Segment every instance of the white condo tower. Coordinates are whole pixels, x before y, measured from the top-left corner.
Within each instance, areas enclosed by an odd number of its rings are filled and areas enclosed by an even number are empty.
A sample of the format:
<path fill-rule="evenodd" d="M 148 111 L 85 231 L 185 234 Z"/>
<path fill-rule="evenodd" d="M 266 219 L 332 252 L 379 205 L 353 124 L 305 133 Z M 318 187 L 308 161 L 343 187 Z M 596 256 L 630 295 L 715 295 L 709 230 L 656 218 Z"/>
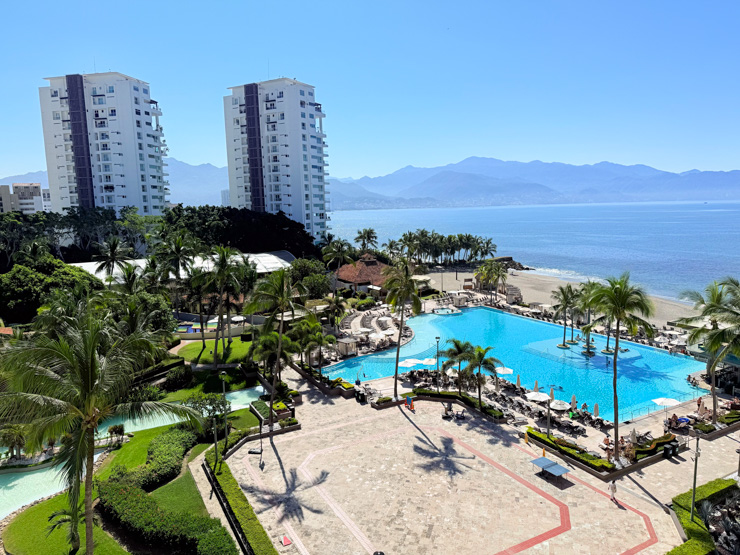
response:
<path fill-rule="evenodd" d="M 282 211 L 290 218 L 303 224 L 308 232 L 318 239 L 324 236 L 328 229 L 326 178 L 326 146 L 322 123 L 324 115 L 321 104 L 315 101 L 315 87 L 292 79 L 282 78 L 232 87 L 231 94 L 224 97 L 224 107 L 229 179 L 229 196 L 231 207 L 248 208 L 255 211 L 275 213 Z"/>
<path fill-rule="evenodd" d="M 167 150 L 159 120 L 162 113 L 156 101 L 151 98 L 149 83 L 115 72 L 81 75 L 77 74 L 48 78 L 49 86 L 39 90 L 52 211 L 59 212 L 73 206 L 111 208 L 117 210 L 131 206 L 138 208 L 139 215 L 161 215 L 169 192 L 164 169 Z"/>

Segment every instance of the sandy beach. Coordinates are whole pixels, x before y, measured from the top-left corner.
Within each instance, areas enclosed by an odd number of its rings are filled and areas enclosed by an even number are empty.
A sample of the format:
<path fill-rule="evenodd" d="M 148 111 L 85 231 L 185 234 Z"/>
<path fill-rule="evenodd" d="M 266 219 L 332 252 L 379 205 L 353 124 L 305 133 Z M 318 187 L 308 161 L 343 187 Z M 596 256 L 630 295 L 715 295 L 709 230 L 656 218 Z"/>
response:
<path fill-rule="evenodd" d="M 510 271 L 507 283 L 519 287 L 525 302 L 538 302 L 552 304 L 551 293 L 558 285 L 575 282 L 563 280 L 552 276 L 540 275 L 525 271 Z M 683 303 L 658 297 L 651 297 L 655 308 L 655 313 L 649 320 L 655 325 L 664 326 L 666 322 L 671 321 L 694 314 L 692 307 Z M 447 271 L 443 272 L 433 272 L 428 275 L 433 281 L 432 286 L 438 289 L 443 287 L 447 291 L 451 290 L 462 289 L 465 278 L 473 278 L 473 272 L 464 272 Z"/>

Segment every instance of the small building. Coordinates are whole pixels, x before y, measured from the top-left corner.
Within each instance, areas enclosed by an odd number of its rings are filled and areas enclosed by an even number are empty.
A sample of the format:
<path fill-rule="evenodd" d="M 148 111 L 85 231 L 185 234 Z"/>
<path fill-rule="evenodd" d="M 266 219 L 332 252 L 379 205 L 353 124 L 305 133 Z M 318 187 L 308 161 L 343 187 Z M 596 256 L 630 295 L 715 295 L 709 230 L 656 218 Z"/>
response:
<path fill-rule="evenodd" d="M 356 291 L 370 292 L 369 286 L 373 286 L 381 289 L 372 289 L 376 293 L 384 293 L 383 287 L 386 281 L 386 277 L 383 272 L 387 265 L 379 261 L 370 254 L 363 254 L 355 264 L 346 264 L 340 267 L 336 273 L 336 278 L 338 287 L 349 287 Z"/>
<path fill-rule="evenodd" d="M 357 339 L 353 337 L 346 337 L 338 339 L 336 344 L 337 350 L 341 356 L 353 356 L 357 355 Z"/>

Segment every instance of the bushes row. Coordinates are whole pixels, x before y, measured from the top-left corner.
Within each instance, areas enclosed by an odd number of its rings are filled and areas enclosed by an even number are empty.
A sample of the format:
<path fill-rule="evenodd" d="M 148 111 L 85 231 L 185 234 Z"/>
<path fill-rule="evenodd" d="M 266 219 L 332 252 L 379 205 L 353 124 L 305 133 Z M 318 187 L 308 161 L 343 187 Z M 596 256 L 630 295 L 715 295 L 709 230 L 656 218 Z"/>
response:
<path fill-rule="evenodd" d="M 269 406 L 265 401 L 260 399 L 253 402 L 252 405 L 258 413 L 259 413 L 263 420 L 268 420 L 269 418 L 270 410 Z"/>
<path fill-rule="evenodd" d="M 197 440 L 196 434 L 189 430 L 172 428 L 166 432 L 154 438 L 149 445 L 146 464 L 129 470 L 124 465 L 116 465 L 111 474 L 111 480 L 132 485 L 150 491 L 170 481 L 179 475 L 185 453 L 196 444 Z"/>
<path fill-rule="evenodd" d="M 723 415 L 718 418 L 719 421 L 725 424 L 733 424 L 740 421 L 740 411 L 732 410 Z"/>
<path fill-rule="evenodd" d="M 589 454 L 586 450 L 579 446 L 566 440 L 557 438 L 538 432 L 529 426 L 527 432 L 530 437 L 534 437 L 540 442 L 560 452 L 566 454 L 584 464 L 600 472 L 605 471 L 611 471 L 615 469 L 615 465 L 608 460 Z"/>
<path fill-rule="evenodd" d="M 214 472 L 215 477 L 221 488 L 231 509 L 235 516 L 254 553 L 262 555 L 277 555 L 277 552 L 270 539 L 261 524 L 238 483 L 232 474 L 227 464 L 220 460 Z M 207 464 L 213 469 L 214 463 L 214 454 L 212 448 L 206 455 Z"/>
<path fill-rule="evenodd" d="M 109 480 L 98 484 L 98 497 L 103 513 L 117 521 L 128 531 L 148 544 L 157 545 L 160 550 L 165 545 L 178 552 L 206 555 L 214 554 L 225 555 L 237 555 L 238 551 L 232 539 L 219 520 L 185 513 L 176 513 L 160 507 L 156 500 L 136 485 Z"/>
<path fill-rule="evenodd" d="M 504 416 L 502 412 L 483 402 L 483 407 L 479 407 L 478 399 L 466 393 L 459 394 L 459 393 L 451 391 L 442 391 L 438 392 L 434 390 L 419 388 L 414 388 L 412 392 L 416 395 L 421 395 L 435 397 L 450 400 L 459 400 L 469 407 L 479 410 L 485 414 L 494 418 L 498 419 Z"/>
<path fill-rule="evenodd" d="M 168 373 L 163 386 L 168 391 L 174 391 L 185 388 L 191 385 L 194 376 L 191 365 L 182 365 L 171 369 Z"/>
<path fill-rule="evenodd" d="M 702 524 L 700 519 L 690 520 L 692 491 L 690 490 L 673 498 L 672 507 L 685 531 L 688 541 L 670 551 L 667 555 L 708 555 L 715 552 L 715 545 L 711 535 Z M 717 479 L 697 488 L 695 504 L 698 508 L 705 499 L 715 504 L 738 490 L 735 480 Z"/>
<path fill-rule="evenodd" d="M 645 447 L 637 447 L 634 449 L 635 455 L 635 460 L 638 461 L 644 458 L 655 454 L 665 445 L 675 440 L 676 436 L 673 434 L 668 433 L 653 440 L 649 446 Z"/>
<path fill-rule="evenodd" d="M 356 303 L 355 308 L 360 311 L 365 311 L 370 309 L 376 306 L 376 301 L 370 297 L 365 299 L 361 300 Z"/>

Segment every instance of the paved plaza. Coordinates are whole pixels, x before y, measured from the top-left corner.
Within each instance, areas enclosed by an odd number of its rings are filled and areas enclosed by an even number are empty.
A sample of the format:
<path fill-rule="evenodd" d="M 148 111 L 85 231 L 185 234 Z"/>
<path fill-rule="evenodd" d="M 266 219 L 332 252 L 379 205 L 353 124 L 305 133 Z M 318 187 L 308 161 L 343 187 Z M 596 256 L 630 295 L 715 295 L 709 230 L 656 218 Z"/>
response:
<path fill-rule="evenodd" d="M 660 505 L 676 494 L 689 489 L 693 466 L 688 452 L 682 456 L 683 462 L 662 461 L 618 482 L 618 506 L 610 501 L 605 483 L 574 467 L 563 481 L 543 479 L 529 461 L 543 454 L 520 439 L 515 427 L 492 424 L 467 412 L 466 420 L 443 421 L 441 403 L 417 402 L 414 413 L 401 407 L 378 411 L 350 400 L 327 397 L 310 388 L 292 371 L 286 371 L 286 381 L 303 392 L 304 402 L 296 411 L 304 429 L 265 441 L 263 455 L 248 455 L 248 443 L 228 460 L 231 468 L 280 553 L 324 554 L 405 553 L 631 553 L 662 554 L 682 542 L 673 522 Z M 735 438 L 726 438 L 704 445 L 699 482 L 730 474 L 736 468 Z M 287 547 L 277 544 L 285 535 L 292 543 Z M 547 455 L 567 466 L 561 459 Z"/>

